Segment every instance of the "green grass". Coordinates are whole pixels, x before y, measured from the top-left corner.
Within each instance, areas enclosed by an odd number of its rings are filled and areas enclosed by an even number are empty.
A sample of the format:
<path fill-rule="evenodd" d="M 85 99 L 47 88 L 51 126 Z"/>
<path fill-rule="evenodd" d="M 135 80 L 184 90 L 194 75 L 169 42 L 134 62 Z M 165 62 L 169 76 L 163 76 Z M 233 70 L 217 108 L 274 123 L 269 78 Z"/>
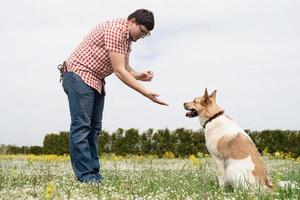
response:
<path fill-rule="evenodd" d="M 70 160 L 48 160 L 50 161 L 21 159 L 20 157 L 13 159 L 0 158 L 0 199 L 106 199 L 203 199 L 291 199 L 300 199 L 300 163 L 295 161 L 286 160 L 271 158 L 264 158 L 270 169 L 271 175 L 275 184 L 274 188 L 270 190 L 266 190 L 259 188 L 246 189 L 240 188 L 236 189 L 219 187 L 217 181 L 215 172 L 210 158 L 200 158 L 200 164 L 196 165 L 192 164 L 191 160 L 185 159 L 174 159 L 140 158 L 134 157 L 119 159 L 107 158 L 101 161 L 101 171 L 104 179 L 100 184 L 94 183 L 95 184 L 80 183 L 75 180 L 70 164 Z M 277 183 L 279 180 L 284 181 L 290 181 L 286 188 L 278 187 Z"/>

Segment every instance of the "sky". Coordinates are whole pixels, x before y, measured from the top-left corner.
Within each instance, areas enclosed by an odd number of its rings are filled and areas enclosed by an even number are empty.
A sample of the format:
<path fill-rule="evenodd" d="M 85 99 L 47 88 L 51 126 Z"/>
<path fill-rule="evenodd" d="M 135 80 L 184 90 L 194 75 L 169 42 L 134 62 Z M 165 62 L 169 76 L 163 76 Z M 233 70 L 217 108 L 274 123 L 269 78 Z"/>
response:
<path fill-rule="evenodd" d="M 136 128 L 141 132 L 149 128 L 160 129 L 168 128 L 172 130 L 183 127 L 197 131 L 200 127 L 199 119 L 186 118 L 183 103 L 203 94 L 206 87 L 210 93 L 217 88 L 217 102 L 227 114 L 239 123 L 242 128 L 260 131 L 267 129 L 300 130 L 300 111 L 299 107 L 300 97 L 300 24 L 300 1 L 294 0 L 275 1 L 271 0 L 188 0 L 184 1 L 158 0 L 109 1 L 91 0 L 86 1 L 72 0 L 42 0 L 12 0 L 3 2 L 0 11 L 0 57 L 1 65 L 0 92 L 0 144 L 11 144 L 21 146 L 42 145 L 46 134 L 69 130 L 70 120 L 67 98 L 59 82 L 59 74 L 56 67 L 66 59 L 89 31 L 96 25 L 111 19 L 126 17 L 136 9 L 145 8 L 154 11 L 155 26 L 151 36 L 133 44 L 129 63 L 137 71 L 154 70 L 154 77 L 151 83 L 143 83 L 145 87 L 159 94 L 161 99 L 169 103 L 169 107 L 161 106 L 152 102 L 125 85 L 113 74 L 106 79 L 106 88 L 107 92 L 103 117 L 103 129 L 112 132 L 119 128 L 127 129 Z"/>

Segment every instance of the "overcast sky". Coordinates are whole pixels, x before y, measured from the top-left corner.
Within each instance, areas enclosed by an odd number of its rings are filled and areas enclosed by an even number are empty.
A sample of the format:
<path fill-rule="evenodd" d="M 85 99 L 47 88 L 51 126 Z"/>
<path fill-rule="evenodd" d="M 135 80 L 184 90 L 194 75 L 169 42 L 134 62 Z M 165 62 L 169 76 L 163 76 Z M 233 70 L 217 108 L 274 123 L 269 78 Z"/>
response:
<path fill-rule="evenodd" d="M 207 86 L 209 91 L 217 89 L 217 100 L 220 106 L 245 129 L 257 130 L 272 129 L 287 129 L 300 130 L 300 24 L 300 0 L 226 0 L 195 0 L 177 1 L 173 0 L 131 1 L 107 1 L 93 0 L 89 1 L 53 0 L 44 1 L 30 0 L 12 0 L 3 2 L 0 11 L 0 55 L 1 62 L 0 97 L 0 144 L 31 145 L 42 145 L 45 134 L 69 130 L 70 121 L 67 98 L 59 82 L 59 74 L 56 66 L 69 56 L 83 38 L 95 25 L 110 19 L 125 17 L 138 8 L 147 8 L 154 12 L 156 23 L 151 36 L 133 44 L 130 60 L 132 67 L 138 71 L 152 69 L 155 75 L 153 81 L 144 85 L 160 94 L 160 98 L 169 103 L 170 107 L 164 107 L 153 103 L 123 84 L 114 74 L 107 78 L 107 93 L 104 112 L 103 129 L 111 132 L 119 128 L 136 128 L 142 131 L 150 128 L 159 129 L 168 128 L 172 130 L 182 127 L 195 130 L 200 128 L 199 120 L 186 118 L 182 103 L 202 94 Z"/>

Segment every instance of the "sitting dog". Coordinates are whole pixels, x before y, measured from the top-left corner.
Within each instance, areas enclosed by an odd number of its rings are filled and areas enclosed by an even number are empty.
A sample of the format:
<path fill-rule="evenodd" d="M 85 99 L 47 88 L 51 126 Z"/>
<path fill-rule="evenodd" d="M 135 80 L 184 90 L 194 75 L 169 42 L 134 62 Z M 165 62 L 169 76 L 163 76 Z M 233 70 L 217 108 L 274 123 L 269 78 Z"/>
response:
<path fill-rule="evenodd" d="M 187 111 L 186 116 L 191 118 L 199 116 L 201 126 L 205 129 L 205 134 L 206 146 L 216 165 L 217 169 L 217 174 L 219 185 L 223 186 L 226 185 L 232 185 L 233 187 L 253 185 L 259 185 L 268 187 L 272 187 L 272 183 L 267 169 L 262 160 L 261 156 L 252 140 L 244 130 L 240 128 L 238 124 L 228 116 L 224 114 L 224 110 L 216 103 L 216 89 L 209 96 L 206 88 L 204 95 L 196 98 L 193 101 L 184 103 L 184 107 Z"/>

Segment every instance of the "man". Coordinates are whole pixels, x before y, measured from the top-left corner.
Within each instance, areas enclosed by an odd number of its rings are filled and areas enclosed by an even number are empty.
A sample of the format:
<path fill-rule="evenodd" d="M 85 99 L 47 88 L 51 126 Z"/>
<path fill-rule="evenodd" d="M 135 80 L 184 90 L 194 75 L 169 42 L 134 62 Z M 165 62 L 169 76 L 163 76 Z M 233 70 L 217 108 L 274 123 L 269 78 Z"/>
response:
<path fill-rule="evenodd" d="M 113 73 L 123 82 L 130 87 L 159 105 L 168 105 L 156 97 L 159 95 L 145 88 L 139 81 L 151 81 L 153 77 L 152 71 L 138 72 L 132 69 L 129 64 L 129 56 L 131 49 L 131 43 L 150 35 L 150 31 L 154 29 L 154 17 L 151 11 L 144 9 L 139 9 L 129 15 L 127 19 L 118 19 L 106 22 L 95 27 L 84 39 L 69 58 L 62 64 L 60 69 L 62 73 L 63 88 L 68 97 L 71 118 L 70 135 L 70 154 L 72 166 L 78 181 L 85 182 L 99 182 L 102 178 L 99 172 L 100 167 L 98 158 L 97 145 L 97 137 L 102 127 L 102 116 L 104 104 L 105 90 L 105 78 Z"/>

